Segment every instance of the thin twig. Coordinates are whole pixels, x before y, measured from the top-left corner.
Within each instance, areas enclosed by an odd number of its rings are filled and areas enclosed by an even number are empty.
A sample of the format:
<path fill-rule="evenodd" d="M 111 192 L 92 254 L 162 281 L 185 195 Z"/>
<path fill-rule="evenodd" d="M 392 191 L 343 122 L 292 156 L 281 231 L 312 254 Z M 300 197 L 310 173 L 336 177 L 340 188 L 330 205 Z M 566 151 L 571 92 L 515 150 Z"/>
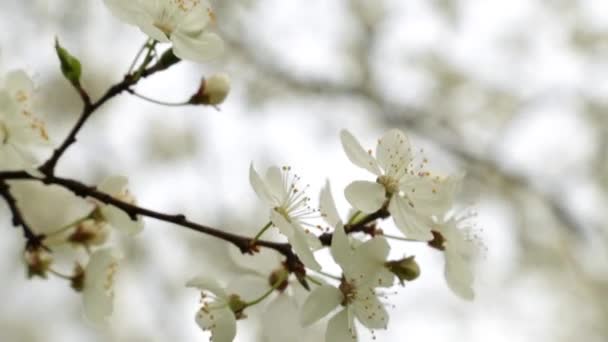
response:
<path fill-rule="evenodd" d="M 25 237 L 27 241 L 26 248 L 30 248 L 43 247 L 42 243 L 43 235 L 35 234 L 25 220 L 20 210 L 17 205 L 16 199 L 10 192 L 10 187 L 4 179 L 0 179 L 0 194 L 5 200 L 7 204 L 12 215 L 12 223 L 14 227 L 21 227 L 23 231 Z"/>

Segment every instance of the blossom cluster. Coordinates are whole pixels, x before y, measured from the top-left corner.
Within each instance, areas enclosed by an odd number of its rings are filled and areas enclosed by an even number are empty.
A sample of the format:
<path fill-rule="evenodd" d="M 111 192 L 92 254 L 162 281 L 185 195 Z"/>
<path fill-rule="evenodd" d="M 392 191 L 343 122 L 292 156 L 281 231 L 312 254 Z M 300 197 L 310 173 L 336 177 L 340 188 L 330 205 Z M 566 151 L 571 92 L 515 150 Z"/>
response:
<path fill-rule="evenodd" d="M 474 298 L 474 261 L 481 247 L 469 215 L 459 215 L 454 208 L 464 175 L 443 175 L 427 169 L 428 161 L 416 152 L 405 133 L 393 128 L 378 140 L 375 151 L 365 149 L 350 132 L 342 130 L 340 140 L 346 157 L 354 166 L 371 172 L 369 179 L 351 181 L 342 193 L 352 208 L 347 215 L 340 215 L 328 180 L 316 199 L 310 197 L 308 188 L 289 166 L 273 166 L 261 175 L 251 163 L 248 181 L 266 209 L 267 220 L 254 237 L 227 234 L 219 229 L 203 227 L 199 230 L 237 245 L 241 255 L 231 250 L 234 261 L 248 271 L 225 284 L 209 274 L 194 277 L 185 285 L 200 291 L 200 306 L 194 321 L 217 342 L 229 342 L 235 339 L 239 320 L 247 319 L 253 306 L 260 307 L 264 335 L 269 341 L 308 340 L 311 325 L 324 331 L 326 342 L 358 341 L 361 326 L 373 331 L 389 327 L 388 296 L 394 289 L 418 278 L 422 271 L 413 254 L 391 259 L 395 253 L 401 253 L 403 243 L 421 243 L 441 253 L 445 259 L 444 272 L 447 284 L 456 295 L 469 301 Z M 57 42 L 56 47 L 63 74 L 77 90 L 85 103 L 85 113 L 65 141 L 45 163 L 39 159 L 40 147 L 52 146 L 43 121 L 35 114 L 33 82 L 24 71 L 9 72 L 0 88 L 0 172 L 7 171 L 0 179 L 0 189 L 12 212 L 14 224 L 22 224 L 27 240 L 24 258 L 29 277 L 45 278 L 52 276 L 66 279 L 73 289 L 82 293 L 84 312 L 89 321 L 100 326 L 108 325 L 113 310 L 114 282 L 121 256 L 112 243 L 116 232 L 128 237 L 138 234 L 143 230 L 143 215 L 192 228 L 195 224 L 178 215 L 167 215 L 138 207 L 125 176 L 109 176 L 95 187 L 54 176 L 54 164 L 75 140 L 75 135 L 91 113 L 116 93 L 115 88 L 135 94 L 133 87 L 145 72 L 164 70 L 181 59 L 204 62 L 218 56 L 223 50 L 222 40 L 212 29 L 217 18 L 206 0 L 103 0 L 111 13 L 127 23 L 138 27 L 149 37 L 123 80 L 97 102 L 92 102 L 80 82 L 81 63 Z M 200 87 L 184 105 L 220 105 L 231 89 L 228 77 L 221 73 L 203 80 Z M 41 208 L 44 196 L 53 204 L 80 209 L 67 220 L 36 220 L 34 213 Z M 75 264 L 69 273 L 62 269 L 55 252 L 61 250 L 80 250 L 86 253 L 71 253 Z M 156 52 L 157 44 L 172 44 L 162 55 Z M 385 234 L 385 225 L 396 227 L 400 235 Z M 321 256 L 326 248 L 331 259 Z M 158 64 L 150 67 L 155 58 Z"/>
<path fill-rule="evenodd" d="M 250 166 L 250 183 L 258 197 L 269 208 L 268 223 L 255 238 L 261 237 L 271 225 L 293 249 L 305 269 L 306 282 L 290 281 L 290 274 L 295 274 L 294 280 L 301 280 L 297 270 L 290 269 L 288 260 L 270 262 L 271 268 L 258 266 L 256 270 L 265 269 L 266 290 L 260 288 L 261 298 L 267 298 L 274 291 L 274 301 L 283 301 L 298 318 L 277 316 L 271 303 L 262 315 L 268 315 L 276 323 L 263 328 L 271 341 L 280 341 L 286 331 L 297 331 L 319 322 L 325 326 L 325 341 L 356 341 L 359 334 L 356 321 L 372 331 L 389 327 L 389 315 L 386 308 L 390 288 L 416 279 L 420 274 L 420 267 L 412 255 L 393 260 L 389 258 L 392 247 L 389 240 L 403 240 L 414 243 L 425 243 L 445 256 L 445 279 L 455 294 L 466 300 L 473 300 L 473 262 L 481 246 L 473 231 L 470 215 L 460 216 L 455 214 L 454 201 L 462 181 L 462 175 L 441 176 L 425 169 L 426 162 L 417 163 L 407 136 L 397 129 L 388 132 L 378 140 L 375 154 L 364 149 L 351 133 L 345 130 L 341 132 L 341 141 L 346 155 L 354 165 L 369 171 L 374 175 L 375 180 L 356 180 L 345 188 L 344 195 L 353 208 L 344 222 L 336 207 L 329 181 L 319 193 L 318 208 L 314 208 L 304 188 L 300 187 L 301 178 L 293 174 L 290 167 L 270 167 L 263 176 Z M 208 276 L 201 276 L 192 280 L 188 285 L 199 288 L 208 300 L 204 300 L 196 320 L 202 329 L 211 331 L 212 341 L 232 341 L 236 335 L 237 320 L 246 318 L 245 309 L 259 301 L 247 301 L 237 293 L 221 287 Z M 331 257 L 342 272 L 331 274 L 319 261 L 317 252 L 325 247 L 329 248 Z M 391 217 L 402 236 L 387 235 L 378 226 L 377 219 L 387 219 Z"/>

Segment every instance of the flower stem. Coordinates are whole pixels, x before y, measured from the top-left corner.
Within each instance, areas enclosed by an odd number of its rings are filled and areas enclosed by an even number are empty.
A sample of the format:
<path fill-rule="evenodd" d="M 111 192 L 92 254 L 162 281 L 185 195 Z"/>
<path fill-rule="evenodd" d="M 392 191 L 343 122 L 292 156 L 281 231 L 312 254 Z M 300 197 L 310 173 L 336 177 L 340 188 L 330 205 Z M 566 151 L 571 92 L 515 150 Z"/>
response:
<path fill-rule="evenodd" d="M 429 241 L 424 241 L 397 236 L 383 233 L 382 236 L 383 236 L 390 239 L 402 241 L 411 242 L 422 242 L 426 243 Z"/>
<path fill-rule="evenodd" d="M 357 210 L 350 218 L 347 223 L 347 225 L 351 225 L 355 223 L 356 220 L 360 218 L 360 216 L 362 213 L 361 211 Z"/>
<path fill-rule="evenodd" d="M 131 73 L 135 67 L 135 66 L 137 62 L 141 56 L 144 50 L 149 46 L 150 42 L 149 38 L 141 47 L 134 58 L 127 72 L 127 74 L 131 74 Z"/>
<path fill-rule="evenodd" d="M 261 302 L 265 299 L 277 289 L 278 289 L 287 278 L 289 274 L 289 273 L 285 272 L 280 275 L 282 276 L 278 278 L 278 279 L 268 291 L 258 298 L 250 302 L 246 303 L 245 307 L 249 307 L 257 304 Z"/>
<path fill-rule="evenodd" d="M 339 277 L 322 271 L 313 270 L 317 273 L 324 276 L 335 280 L 339 281 L 343 280 Z"/>
<path fill-rule="evenodd" d="M 67 280 L 72 280 L 72 276 L 67 275 L 55 270 L 51 268 L 49 268 L 48 271 L 52 274 L 60 278 Z"/>
<path fill-rule="evenodd" d="M 253 246 L 264 233 L 272 226 L 272 222 L 270 221 L 259 231 L 251 241 L 251 245 Z"/>
<path fill-rule="evenodd" d="M 174 107 L 190 105 L 189 104 L 188 102 L 180 102 L 174 103 L 170 102 L 166 102 L 154 99 L 138 93 L 132 90 L 127 90 L 129 93 L 139 98 L 149 102 L 161 105 L 168 106 L 174 106 Z"/>

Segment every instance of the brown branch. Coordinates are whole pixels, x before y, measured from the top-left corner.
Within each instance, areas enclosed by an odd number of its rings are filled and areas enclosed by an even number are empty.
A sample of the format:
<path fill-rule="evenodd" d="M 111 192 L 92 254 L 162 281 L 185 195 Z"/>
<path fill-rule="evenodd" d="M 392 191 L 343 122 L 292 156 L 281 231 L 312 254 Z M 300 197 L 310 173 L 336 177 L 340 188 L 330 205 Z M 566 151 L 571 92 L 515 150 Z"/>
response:
<path fill-rule="evenodd" d="M 92 102 L 87 92 L 81 86 L 75 87 L 83 102 L 83 108 L 77 121 L 67 136 L 59 147 L 55 150 L 51 156 L 39 169 L 43 173 L 50 176 L 54 175 L 54 171 L 57 163 L 70 146 L 76 142 L 76 136 L 90 117 L 95 111 L 109 100 L 138 83 L 142 79 L 147 77 L 157 72 L 162 71 L 181 61 L 173 54 L 172 50 L 167 50 L 157 63 L 145 69 L 126 75 L 122 81 L 110 87 L 102 97 L 95 102 Z"/>
<path fill-rule="evenodd" d="M 12 215 L 12 223 L 14 227 L 21 227 L 23 231 L 24 237 L 27 239 L 26 248 L 34 248 L 43 247 L 42 240 L 44 239 L 44 235 L 35 234 L 25 220 L 20 210 L 17 205 L 16 199 L 14 197 L 10 192 L 10 187 L 6 181 L 3 178 L 0 182 L 0 194 L 5 200 L 7 204 Z"/>

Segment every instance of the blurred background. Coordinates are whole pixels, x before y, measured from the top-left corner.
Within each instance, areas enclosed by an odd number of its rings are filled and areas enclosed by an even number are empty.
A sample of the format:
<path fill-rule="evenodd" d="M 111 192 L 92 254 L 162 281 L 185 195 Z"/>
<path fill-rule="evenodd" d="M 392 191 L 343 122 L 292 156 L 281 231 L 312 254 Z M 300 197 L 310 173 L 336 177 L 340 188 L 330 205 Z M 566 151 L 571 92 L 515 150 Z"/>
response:
<path fill-rule="evenodd" d="M 608 3 L 595 0 L 477 0 L 239 0 L 214 3 L 218 20 L 215 26 L 227 42 L 227 51 L 222 59 L 202 66 L 185 61 L 138 84 L 137 92 L 166 101 L 185 101 L 197 88 L 202 76 L 222 71 L 231 75 L 233 90 L 219 111 L 204 107 L 161 107 L 124 94 L 111 101 L 90 120 L 60 164 L 58 174 L 94 184 L 112 173 L 129 176 L 132 190 L 141 205 L 170 213 L 179 212 L 198 222 L 237 232 L 252 232 L 266 223 L 266 214 L 248 184 L 248 166 L 253 161 L 259 170 L 271 165 L 291 165 L 310 186 L 311 198 L 329 178 L 342 213 L 349 209 L 341 191 L 350 181 L 370 176 L 350 164 L 339 145 L 339 131 L 346 127 L 369 149 L 387 128 L 402 128 L 430 161 L 431 169 L 447 172 L 466 171 L 467 177 L 459 205 L 477 210 L 479 234 L 486 248 L 477 265 L 476 300 L 469 304 L 452 294 L 443 280 L 443 257 L 436 251 L 398 243 L 392 252 L 401 255 L 416 253 L 423 275 L 392 298 L 390 330 L 376 332 L 377 341 L 604 341 L 608 340 L 608 102 Z M 0 341 L 206 341 L 193 319 L 198 306 L 198 292 L 184 287 L 186 281 L 197 274 L 212 274 L 229 281 L 224 265 L 231 262 L 229 248 L 223 243 L 171 225 L 148 220 L 144 232 L 133 239 L 117 238 L 125 257 L 118 279 L 113 330 L 100 332 L 83 319 L 80 296 L 59 279 L 27 280 L 21 259 L 22 233 L 12 228 L 7 207 L 0 208 Z M 24 68 L 38 85 L 39 115 L 45 117 L 52 139 L 59 144 L 75 120 L 81 108 L 78 96 L 60 74 L 53 48 L 54 36 L 83 62 L 83 85 L 96 99 L 112 84 L 120 80 L 146 37 L 136 28 L 122 23 L 109 14 L 102 1 L 33 0 L 2 2 L 0 13 L 0 71 Z M 239 323 L 238 341 L 265 341 L 254 318 Z M 363 333 L 361 341 L 371 340 L 371 335 Z"/>

